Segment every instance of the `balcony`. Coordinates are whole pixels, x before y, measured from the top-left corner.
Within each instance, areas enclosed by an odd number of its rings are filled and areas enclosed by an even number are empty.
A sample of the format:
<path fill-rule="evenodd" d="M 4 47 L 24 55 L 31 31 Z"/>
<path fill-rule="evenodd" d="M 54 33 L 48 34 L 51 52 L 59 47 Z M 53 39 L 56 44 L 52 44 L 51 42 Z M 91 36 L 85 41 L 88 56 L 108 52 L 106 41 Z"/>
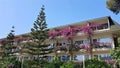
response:
<path fill-rule="evenodd" d="M 112 49 L 112 43 L 104 42 L 97 42 L 93 44 L 92 49 L 93 52 L 98 52 L 99 51 L 103 52 L 107 50 L 107 51 Z M 79 46 L 78 44 L 78 48 L 80 48 L 80 51 L 89 51 L 90 50 L 90 46 L 88 45 L 80 44 Z"/>
<path fill-rule="evenodd" d="M 92 49 L 92 50 L 94 54 L 98 54 L 109 53 L 112 48 L 112 43 L 106 42 L 97 42 L 93 44 Z M 89 45 L 81 44 L 79 45 L 74 45 L 72 51 L 73 49 L 73 51 L 75 55 L 80 54 L 89 54 L 90 50 L 90 46 Z M 61 46 L 63 45 L 55 47 L 56 49 L 59 54 L 64 54 L 62 53 L 66 54 L 64 53 L 70 54 L 68 52 L 70 51 L 69 46 Z"/>

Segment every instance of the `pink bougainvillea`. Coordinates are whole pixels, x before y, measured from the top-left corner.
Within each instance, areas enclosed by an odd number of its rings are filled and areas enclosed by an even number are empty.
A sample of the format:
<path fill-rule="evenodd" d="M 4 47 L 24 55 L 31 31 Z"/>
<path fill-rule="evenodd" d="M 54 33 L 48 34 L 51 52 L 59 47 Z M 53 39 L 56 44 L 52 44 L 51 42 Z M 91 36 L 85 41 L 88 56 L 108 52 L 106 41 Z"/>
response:
<path fill-rule="evenodd" d="M 90 34 L 93 35 L 93 31 L 95 30 L 92 29 L 98 26 L 100 26 L 100 24 L 91 24 L 87 26 L 83 26 L 81 30 L 82 32 L 86 34 Z"/>
<path fill-rule="evenodd" d="M 50 31 L 49 34 L 50 39 L 52 39 L 57 36 L 60 35 L 59 31 L 53 30 L 54 31 Z"/>
<path fill-rule="evenodd" d="M 96 46 L 111 46 L 111 42 L 94 42 L 93 44 Z"/>
<path fill-rule="evenodd" d="M 14 41 L 17 42 L 21 40 L 23 38 L 15 38 Z"/>
<path fill-rule="evenodd" d="M 114 60 L 105 60 L 105 62 L 109 64 L 113 64 L 117 62 Z"/>
<path fill-rule="evenodd" d="M 50 31 L 49 34 L 50 38 L 52 38 L 59 35 L 65 36 L 67 39 L 71 38 L 79 32 L 81 31 L 86 34 L 91 34 L 92 36 L 93 32 L 93 28 L 101 25 L 97 24 L 91 24 L 88 26 L 84 26 L 80 29 L 81 28 L 71 27 L 71 26 L 58 31 L 56 30 Z"/>
<path fill-rule="evenodd" d="M 75 34 L 76 36 L 76 32 L 77 33 L 81 30 L 79 28 L 71 27 L 67 27 L 69 28 L 62 29 L 60 32 L 60 34 L 64 36 L 68 39 L 72 38 Z"/>
<path fill-rule="evenodd" d="M 4 40 L 5 39 L 0 39 L 0 45 Z"/>
<path fill-rule="evenodd" d="M 67 48 L 67 46 L 57 46 L 58 48 L 58 50 L 66 50 Z"/>
<path fill-rule="evenodd" d="M 77 46 L 81 49 L 86 49 L 84 50 L 89 51 L 90 47 L 89 45 L 81 44 Z"/>
<path fill-rule="evenodd" d="M 90 49 L 90 46 L 89 45 L 85 45 L 86 52 L 87 51 L 91 50 Z"/>

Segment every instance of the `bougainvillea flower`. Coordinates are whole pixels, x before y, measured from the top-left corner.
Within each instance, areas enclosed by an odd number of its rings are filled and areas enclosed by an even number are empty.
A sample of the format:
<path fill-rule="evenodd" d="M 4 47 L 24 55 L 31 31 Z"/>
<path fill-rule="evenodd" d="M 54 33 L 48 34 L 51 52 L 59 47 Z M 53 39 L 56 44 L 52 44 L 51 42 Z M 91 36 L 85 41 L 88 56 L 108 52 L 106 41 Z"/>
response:
<path fill-rule="evenodd" d="M 0 43 L 4 42 L 3 41 L 3 39 L 0 39 Z"/>
<path fill-rule="evenodd" d="M 60 31 L 61 35 L 62 35 L 68 38 L 68 39 L 73 37 L 74 35 L 80 31 L 80 29 L 78 28 L 73 27 L 69 27 L 64 29 L 63 29 Z"/>
<path fill-rule="evenodd" d="M 85 45 L 86 52 L 87 51 L 91 50 L 90 49 L 90 46 L 89 45 Z"/>
<path fill-rule="evenodd" d="M 106 63 L 111 64 L 113 64 L 117 61 L 113 60 L 105 60 Z"/>
<path fill-rule="evenodd" d="M 56 37 L 56 36 L 60 35 L 59 31 L 54 30 L 49 32 L 49 37 L 52 38 Z"/>
<path fill-rule="evenodd" d="M 91 34 L 92 36 L 94 31 L 93 28 L 94 28 L 102 25 L 99 24 L 91 24 L 87 26 L 83 26 L 81 30 L 82 32 L 86 34 Z"/>

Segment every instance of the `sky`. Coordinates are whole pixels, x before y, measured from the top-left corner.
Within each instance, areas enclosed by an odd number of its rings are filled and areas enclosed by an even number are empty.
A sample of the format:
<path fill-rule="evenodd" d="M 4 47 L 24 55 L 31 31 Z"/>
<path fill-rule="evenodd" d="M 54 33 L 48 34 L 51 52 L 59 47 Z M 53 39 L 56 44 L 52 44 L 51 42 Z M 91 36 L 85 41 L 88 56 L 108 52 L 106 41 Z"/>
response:
<path fill-rule="evenodd" d="M 12 26 L 15 26 L 15 35 L 18 35 L 30 32 L 30 30 L 33 26 L 33 24 L 37 17 L 41 9 L 42 5 L 46 6 L 45 7 L 45 11 L 44 11 L 46 15 L 46 21 L 48 25 L 48 28 L 51 28 L 64 25 L 70 24 L 83 21 L 89 20 L 101 17 L 110 16 L 111 16 L 112 19 L 119 23 L 120 23 L 120 14 L 117 15 L 112 12 L 111 11 L 107 9 L 106 2 L 106 0 L 0 0 L 0 38 L 3 38 L 7 36 L 10 31 Z"/>

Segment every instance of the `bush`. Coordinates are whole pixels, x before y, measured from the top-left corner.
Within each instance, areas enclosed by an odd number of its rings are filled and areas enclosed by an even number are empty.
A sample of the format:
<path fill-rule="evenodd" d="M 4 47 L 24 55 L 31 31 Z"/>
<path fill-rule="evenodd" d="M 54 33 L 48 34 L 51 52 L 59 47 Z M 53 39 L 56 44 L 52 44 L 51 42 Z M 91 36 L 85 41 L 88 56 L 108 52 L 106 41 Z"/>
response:
<path fill-rule="evenodd" d="M 63 63 L 60 59 L 56 58 L 53 60 L 54 61 L 47 63 L 49 64 L 44 65 L 44 68 L 60 68 L 60 67 L 64 62 Z"/>
<path fill-rule="evenodd" d="M 110 65 L 103 61 L 99 60 L 95 58 L 95 59 L 90 60 L 86 60 L 85 63 L 85 68 L 111 68 Z"/>
<path fill-rule="evenodd" d="M 48 61 L 45 59 L 41 59 L 39 60 L 35 59 L 37 60 L 32 59 L 34 60 L 24 60 L 23 64 L 23 68 L 44 68 L 42 67 L 48 64 Z"/>
<path fill-rule="evenodd" d="M 65 63 L 61 66 L 59 67 L 62 68 L 75 68 L 75 63 L 72 61 L 67 62 L 69 63 Z"/>

